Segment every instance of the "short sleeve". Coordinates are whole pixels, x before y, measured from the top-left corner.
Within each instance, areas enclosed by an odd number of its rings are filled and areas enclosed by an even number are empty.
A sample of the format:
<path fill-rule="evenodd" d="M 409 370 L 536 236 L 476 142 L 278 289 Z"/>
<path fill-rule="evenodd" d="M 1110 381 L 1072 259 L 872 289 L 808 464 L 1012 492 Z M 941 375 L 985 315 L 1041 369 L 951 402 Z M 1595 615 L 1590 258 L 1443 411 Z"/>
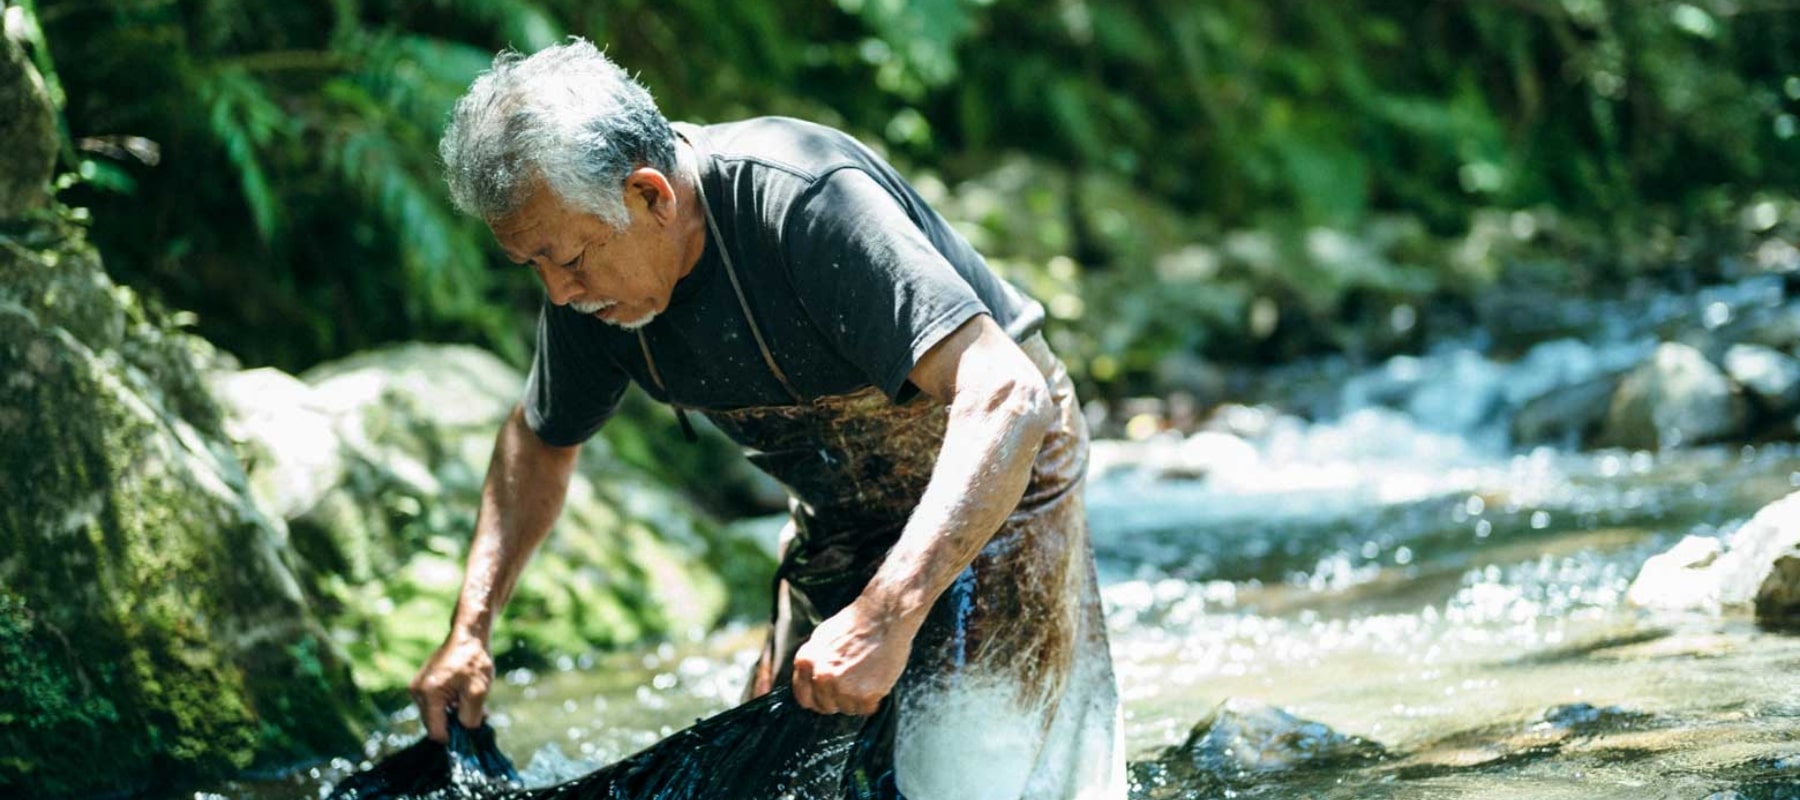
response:
<path fill-rule="evenodd" d="M 585 442 L 613 415 L 630 380 L 628 374 L 590 337 L 583 336 L 579 326 L 593 322 L 566 308 L 557 307 L 546 301 L 540 310 L 537 327 L 535 356 L 527 379 L 523 404 L 527 425 L 548 445 L 566 447 Z"/>
<path fill-rule="evenodd" d="M 890 398 L 901 402 L 917 390 L 906 380 L 915 365 L 930 349 L 971 318 L 989 311 L 974 289 L 944 257 L 896 199 L 864 171 L 846 167 L 823 177 L 794 204 L 783 230 L 783 253 L 802 307 L 828 341 Z"/>

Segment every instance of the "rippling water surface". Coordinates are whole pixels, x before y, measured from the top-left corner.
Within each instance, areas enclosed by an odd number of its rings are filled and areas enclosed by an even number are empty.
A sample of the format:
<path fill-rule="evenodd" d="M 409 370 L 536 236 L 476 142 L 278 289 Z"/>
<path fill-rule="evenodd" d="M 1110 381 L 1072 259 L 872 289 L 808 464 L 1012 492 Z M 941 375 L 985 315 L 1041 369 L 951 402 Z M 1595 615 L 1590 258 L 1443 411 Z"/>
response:
<path fill-rule="evenodd" d="M 1662 456 L 1628 452 L 1507 454 L 1476 444 L 1478 437 L 1426 431 L 1398 413 L 1365 408 L 1324 426 L 1272 419 L 1253 439 L 1221 440 L 1187 479 L 1167 478 L 1170 446 L 1099 444 L 1089 501 L 1140 797 L 1530 798 L 1705 798 L 1732 789 L 1749 798 L 1800 798 L 1800 637 L 1758 631 L 1747 619 L 1647 614 L 1624 605 L 1625 590 L 1645 560 L 1688 534 L 1725 537 L 1758 509 L 1800 486 L 1800 460 L 1790 446 L 1697 450 Z M 492 699 L 501 741 L 536 783 L 553 783 L 627 754 L 738 699 L 761 631 L 739 628 L 701 640 L 506 674 Z M 1150 765 L 1226 700 L 1270 705 L 1325 728 L 1289 721 L 1259 747 L 1290 751 L 1287 768 L 1246 767 L 1242 751 L 1193 753 Z M 209 790 L 227 796 L 312 798 L 357 763 L 344 759 L 264 782 L 236 782 Z M 1386 755 L 1376 760 L 1306 759 L 1307 732 L 1328 730 L 1378 743 Z M 402 715 L 364 754 L 371 757 L 417 735 L 417 721 Z"/>

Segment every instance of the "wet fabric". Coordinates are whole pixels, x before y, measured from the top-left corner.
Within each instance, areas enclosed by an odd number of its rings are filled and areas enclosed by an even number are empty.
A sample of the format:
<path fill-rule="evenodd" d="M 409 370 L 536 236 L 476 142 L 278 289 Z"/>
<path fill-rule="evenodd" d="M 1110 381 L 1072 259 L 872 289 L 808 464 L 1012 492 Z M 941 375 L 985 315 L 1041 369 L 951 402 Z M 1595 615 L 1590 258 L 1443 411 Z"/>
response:
<path fill-rule="evenodd" d="M 784 689 L 699 722 L 630 757 L 563 784 L 535 789 L 523 789 L 509 759 L 498 748 L 491 727 L 468 730 L 451 723 L 448 745 L 424 739 L 337 785 L 329 800 L 715 800 L 722 797 L 737 800 L 867 800 L 895 797 L 891 754 L 895 715 L 889 705 L 870 718 L 822 715 L 802 709 Z"/>
<path fill-rule="evenodd" d="M 1023 346 L 1051 386 L 1059 416 L 1039 451 L 1027 489 L 1013 514 L 930 611 L 893 698 L 899 713 L 894 755 L 898 792 L 913 800 L 1123 798 L 1125 778 L 1118 703 L 1081 495 L 1088 445 L 1086 428 L 1065 369 L 1036 336 Z M 947 425 L 947 408 L 928 397 L 896 405 L 875 389 L 784 406 L 705 412 L 714 424 L 748 449 L 751 461 L 785 485 L 794 499 L 788 545 L 779 571 L 776 614 L 751 692 L 784 685 L 791 679 L 794 655 L 814 627 L 855 600 L 895 543 L 931 476 Z"/>

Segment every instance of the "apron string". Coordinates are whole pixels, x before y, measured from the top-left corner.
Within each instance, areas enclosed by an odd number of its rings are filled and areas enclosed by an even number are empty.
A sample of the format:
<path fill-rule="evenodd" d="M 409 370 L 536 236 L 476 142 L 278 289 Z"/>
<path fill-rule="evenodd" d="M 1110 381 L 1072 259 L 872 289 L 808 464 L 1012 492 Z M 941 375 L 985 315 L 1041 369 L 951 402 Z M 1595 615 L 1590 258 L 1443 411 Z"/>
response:
<path fill-rule="evenodd" d="M 776 361 L 763 335 L 749 304 L 730 253 L 706 198 L 703 175 L 698 175 L 696 182 L 696 191 L 706 219 L 710 233 L 719 250 L 725 270 L 763 360 L 773 375 L 796 404 L 805 404 L 805 399 L 793 386 Z"/>
<path fill-rule="evenodd" d="M 638 329 L 637 338 L 649 372 L 659 391 L 663 393 L 665 397 L 669 397 L 669 393 L 652 356 L 642 329 Z M 684 438 L 690 443 L 698 442 L 698 437 L 685 411 L 684 407 L 671 401 L 670 405 L 674 410 L 683 432 Z"/>

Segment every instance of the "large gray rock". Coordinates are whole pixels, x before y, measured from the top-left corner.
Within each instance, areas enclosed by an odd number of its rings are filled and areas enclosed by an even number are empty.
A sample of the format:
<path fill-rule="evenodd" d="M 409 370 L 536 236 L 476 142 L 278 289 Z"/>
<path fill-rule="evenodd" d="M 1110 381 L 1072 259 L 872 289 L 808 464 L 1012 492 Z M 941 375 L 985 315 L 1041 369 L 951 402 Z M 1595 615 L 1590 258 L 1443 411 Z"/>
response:
<path fill-rule="evenodd" d="M 291 375 L 272 368 L 221 371 L 210 376 L 209 385 L 227 411 L 224 427 L 234 440 L 244 445 L 253 490 L 266 509 L 287 521 L 307 513 L 345 479 L 347 465 L 343 444 L 337 433 L 335 419 L 323 406 L 314 389 Z"/>
<path fill-rule="evenodd" d="M 1758 621 L 1769 626 L 1787 628 L 1800 625 L 1800 492 L 1766 506 L 1729 537 L 1728 544 L 1722 548 L 1716 540 L 1690 536 L 1666 554 L 1650 559 L 1628 590 L 1627 599 L 1638 606 L 1655 609 L 1717 613 L 1723 611 L 1753 611 Z"/>
<path fill-rule="evenodd" d="M 1550 444 L 1577 447 L 1592 442 L 1604 424 L 1612 399 L 1623 379 L 1623 374 L 1600 375 L 1575 384 L 1554 389 L 1529 401 L 1515 413 L 1510 423 L 1513 440 L 1518 445 Z"/>
<path fill-rule="evenodd" d="M 310 419 L 314 410 L 328 418 L 344 464 L 342 480 L 291 522 L 295 547 L 307 557 L 307 585 L 327 611 L 329 627 L 351 655 L 360 686 L 402 703 L 404 685 L 445 635 L 496 434 L 520 396 L 525 377 L 488 352 L 465 346 L 411 344 L 364 353 L 312 369 L 301 377 L 310 392 L 285 388 L 295 418 Z M 721 533 L 716 523 L 685 497 L 613 457 L 603 439 L 586 445 L 557 527 L 530 564 L 494 635 L 498 657 L 521 663 L 710 627 L 726 612 L 732 587 L 761 598 L 773 562 L 755 543 Z"/>
<path fill-rule="evenodd" d="M 131 792 L 164 782 L 236 771 L 259 759 L 277 761 L 354 747 L 362 721 L 372 717 L 326 634 L 304 602 L 280 519 L 261 513 L 220 424 L 220 414 L 199 376 L 218 363 L 204 342 L 179 332 L 144 310 L 129 291 L 113 286 L 78 231 L 44 219 L 12 238 L 0 237 L 0 677 L 0 794 L 31 796 Z"/>
<path fill-rule="evenodd" d="M 1772 348 L 1753 344 L 1735 344 L 1727 349 L 1723 358 L 1724 367 L 1731 378 L 1759 400 L 1768 412 L 1778 414 L 1791 411 L 1800 406 L 1800 361 Z"/>
<path fill-rule="evenodd" d="M 1698 350 L 1685 344 L 1665 343 L 1657 348 L 1651 359 L 1627 375 L 1612 399 L 1600 438 L 1600 444 L 1638 449 L 1655 449 L 1695 445 L 1727 438 L 1743 430 L 1747 414 L 1743 399 L 1727 377 Z"/>
<path fill-rule="evenodd" d="M 16 33 L 8 29 L 18 26 L 21 17 L 16 9 L 4 9 L 0 30 L 0 220 L 11 219 L 48 204 L 50 196 L 48 190 L 57 152 L 58 137 L 52 104 L 42 80 L 14 39 Z"/>

